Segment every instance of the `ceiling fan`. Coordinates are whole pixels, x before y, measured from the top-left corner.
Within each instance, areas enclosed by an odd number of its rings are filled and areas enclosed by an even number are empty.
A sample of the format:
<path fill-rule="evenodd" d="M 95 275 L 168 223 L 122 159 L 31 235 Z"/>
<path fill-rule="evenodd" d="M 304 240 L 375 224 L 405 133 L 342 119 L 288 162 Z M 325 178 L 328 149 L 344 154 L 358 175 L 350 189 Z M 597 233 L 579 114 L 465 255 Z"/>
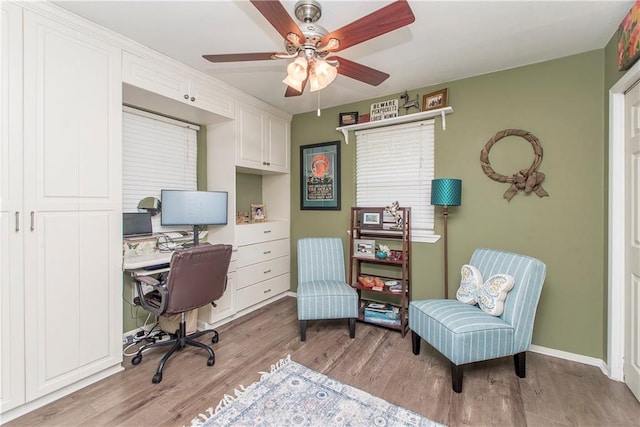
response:
<path fill-rule="evenodd" d="M 398 0 L 337 30 L 330 32 L 315 23 L 321 16 L 321 6 L 316 0 L 299 0 L 295 6 L 295 16 L 302 24 L 296 24 L 279 0 L 251 0 L 251 2 L 284 39 L 285 52 L 275 52 L 203 55 L 204 58 L 214 63 L 279 59 L 295 59 L 287 67 L 288 76 L 282 81 L 287 85 L 285 97 L 301 95 L 308 81 L 311 91 L 323 89 L 339 74 L 376 86 L 380 84 L 388 78 L 389 74 L 332 54 L 410 24 L 416 20 L 406 0 Z"/>

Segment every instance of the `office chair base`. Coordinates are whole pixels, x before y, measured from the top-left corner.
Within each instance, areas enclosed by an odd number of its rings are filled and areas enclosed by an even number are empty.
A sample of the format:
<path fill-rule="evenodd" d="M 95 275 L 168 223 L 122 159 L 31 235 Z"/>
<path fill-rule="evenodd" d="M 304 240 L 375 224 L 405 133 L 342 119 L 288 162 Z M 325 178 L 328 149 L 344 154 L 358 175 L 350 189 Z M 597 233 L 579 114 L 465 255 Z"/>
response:
<path fill-rule="evenodd" d="M 209 354 L 207 361 L 207 366 L 213 366 L 215 363 L 215 353 L 211 347 L 196 340 L 198 338 L 208 333 L 213 332 L 212 343 L 217 343 L 219 340 L 219 335 L 217 331 L 211 329 L 197 332 L 187 336 L 186 333 L 186 323 L 182 321 L 176 335 L 172 334 L 172 338 L 166 341 L 158 342 L 141 347 L 131 361 L 132 365 L 138 365 L 142 360 L 142 352 L 148 349 L 157 347 L 172 346 L 163 357 L 159 363 L 155 374 L 152 378 L 152 383 L 157 384 L 162 381 L 162 377 L 163 369 L 168 360 L 176 350 L 180 350 L 189 345 L 202 348 Z"/>

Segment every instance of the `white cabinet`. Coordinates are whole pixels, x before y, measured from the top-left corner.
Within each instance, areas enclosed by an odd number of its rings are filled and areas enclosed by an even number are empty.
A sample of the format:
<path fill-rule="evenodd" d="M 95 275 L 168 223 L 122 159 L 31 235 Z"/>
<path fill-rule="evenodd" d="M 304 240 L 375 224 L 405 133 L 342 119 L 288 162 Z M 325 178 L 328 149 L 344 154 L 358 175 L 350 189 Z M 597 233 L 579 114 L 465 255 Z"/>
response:
<path fill-rule="evenodd" d="M 22 9 L 12 3 L 2 1 L 2 21 L 1 25 L 2 55 L 1 63 L 2 71 L 2 112 L 0 158 L 0 263 L 0 352 L 0 413 L 24 404 L 24 344 L 25 340 L 24 327 L 24 296 L 23 261 L 23 241 L 24 225 L 22 179 L 23 173 L 22 117 Z"/>
<path fill-rule="evenodd" d="M 290 122 L 251 105 L 238 103 L 236 113 L 236 165 L 240 167 L 270 172 L 288 173 L 289 169 Z"/>
<path fill-rule="evenodd" d="M 5 371 L 3 365 L 3 412 L 24 410 L 14 404 L 22 401 L 32 408 L 54 391 L 58 397 L 121 369 L 122 304 L 121 241 L 121 51 L 80 30 L 25 10 L 22 19 L 23 44 L 19 50 L 24 68 L 10 62 L 5 70 L 5 53 L 3 48 L 3 82 L 11 80 L 11 90 L 2 96 L 3 121 L 10 118 L 10 140 L 6 141 L 3 132 L 3 154 L 8 147 L 11 154 L 11 180 L 7 186 L 3 177 L 2 201 L 3 211 L 2 304 L 7 293 L 13 302 L 8 314 L 2 312 L 2 361 L 4 365 L 6 348 L 20 353 L 23 360 L 12 368 L 11 380 L 20 375 L 20 383 L 13 383 L 5 390 Z M 9 26 L 9 38 L 5 41 L 3 24 L 3 45 L 12 44 L 7 54 L 11 62 L 16 53 L 15 36 L 20 33 Z M 2 2 L 4 22 L 5 12 L 20 13 L 10 3 Z M 20 398 L 4 406 L 5 397 L 20 393 Z M 23 81 L 12 81 L 16 70 L 23 71 Z M 22 198 L 12 187 L 23 180 Z M 24 291 L 24 301 L 12 292 L 22 287 Z M 25 322 L 15 321 L 14 315 L 21 315 Z M 11 118 L 23 114 L 23 122 Z M 11 318 L 12 324 L 5 324 L 5 316 Z M 22 97 L 16 97 L 13 90 L 19 91 Z"/>
<path fill-rule="evenodd" d="M 272 298 L 289 290 L 290 282 L 289 223 L 284 221 L 237 225 L 238 262 L 236 271 L 237 279 L 236 308 L 239 311 Z"/>
<path fill-rule="evenodd" d="M 232 97 L 226 94 L 212 81 L 199 78 L 185 70 L 181 70 L 166 63 L 157 62 L 125 51 L 122 55 L 123 65 L 123 81 L 129 84 L 206 111 L 226 117 L 232 118 L 234 113 L 234 101 Z"/>

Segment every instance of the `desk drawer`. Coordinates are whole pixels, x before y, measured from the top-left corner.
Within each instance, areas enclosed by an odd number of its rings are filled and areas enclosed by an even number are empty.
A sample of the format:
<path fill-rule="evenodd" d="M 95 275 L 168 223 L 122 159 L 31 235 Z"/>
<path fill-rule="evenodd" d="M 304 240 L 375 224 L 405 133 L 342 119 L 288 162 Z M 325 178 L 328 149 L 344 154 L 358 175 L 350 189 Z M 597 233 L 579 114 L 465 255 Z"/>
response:
<path fill-rule="evenodd" d="M 288 291 L 290 287 L 290 275 L 288 273 L 238 290 L 236 296 L 236 302 L 238 311 L 277 295 L 284 292 Z"/>
<path fill-rule="evenodd" d="M 279 258 L 255 264 L 237 269 L 237 283 L 238 289 L 269 279 L 282 274 L 289 273 L 289 256 L 285 256 Z"/>
<path fill-rule="evenodd" d="M 237 262 L 238 267 L 242 267 L 280 257 L 289 256 L 290 247 L 289 246 L 289 239 L 282 239 L 278 240 L 238 247 Z"/>
<path fill-rule="evenodd" d="M 247 224 L 241 224 L 236 227 L 237 246 L 241 246 L 281 239 L 289 237 L 289 221 L 274 221 L 270 222 Z"/>

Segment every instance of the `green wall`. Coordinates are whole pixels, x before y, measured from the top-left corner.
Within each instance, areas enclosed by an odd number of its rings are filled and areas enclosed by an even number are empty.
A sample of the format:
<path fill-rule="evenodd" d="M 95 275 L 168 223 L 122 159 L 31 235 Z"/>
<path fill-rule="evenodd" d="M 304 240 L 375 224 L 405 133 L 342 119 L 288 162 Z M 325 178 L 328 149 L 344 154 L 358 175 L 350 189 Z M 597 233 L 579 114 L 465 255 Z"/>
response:
<path fill-rule="evenodd" d="M 539 258 L 547 264 L 547 276 L 537 313 L 533 343 L 542 346 L 603 359 L 606 353 L 605 339 L 606 251 L 606 160 L 604 74 L 605 51 L 598 50 L 556 60 L 412 90 L 410 98 L 448 86 L 453 114 L 447 116 L 447 129 L 443 132 L 440 119 L 436 119 L 436 177 L 455 177 L 463 180 L 462 206 L 451 209 L 449 219 L 449 288 L 457 288 L 460 266 L 468 261 L 475 247 L 488 247 L 523 253 Z M 399 94 L 323 110 L 320 118 L 315 112 L 295 115 L 292 122 L 291 212 L 292 286 L 294 290 L 297 276 L 295 246 L 297 239 L 307 236 L 341 236 L 347 246 L 349 208 L 353 203 L 354 134 L 350 136 L 350 144 L 341 143 L 342 211 L 300 211 L 299 206 L 299 149 L 301 145 L 343 139 L 336 129 L 339 112 L 368 112 L 371 103 L 379 100 L 399 98 Z M 531 131 L 539 140 L 545 152 L 539 171 L 547 174 L 543 186 L 551 196 L 543 198 L 520 192 L 509 202 L 502 197 L 509 185 L 495 182 L 484 175 L 479 162 L 480 151 L 495 133 L 508 127 Z M 441 241 L 434 244 L 413 243 L 413 298 L 420 299 L 442 297 L 443 247 Z M 495 171 L 506 176 L 529 167 L 534 159 L 531 145 L 522 138 L 509 137 L 500 141 L 490 150 L 490 161 Z M 436 232 L 442 232 L 442 217 L 437 209 Z"/>

